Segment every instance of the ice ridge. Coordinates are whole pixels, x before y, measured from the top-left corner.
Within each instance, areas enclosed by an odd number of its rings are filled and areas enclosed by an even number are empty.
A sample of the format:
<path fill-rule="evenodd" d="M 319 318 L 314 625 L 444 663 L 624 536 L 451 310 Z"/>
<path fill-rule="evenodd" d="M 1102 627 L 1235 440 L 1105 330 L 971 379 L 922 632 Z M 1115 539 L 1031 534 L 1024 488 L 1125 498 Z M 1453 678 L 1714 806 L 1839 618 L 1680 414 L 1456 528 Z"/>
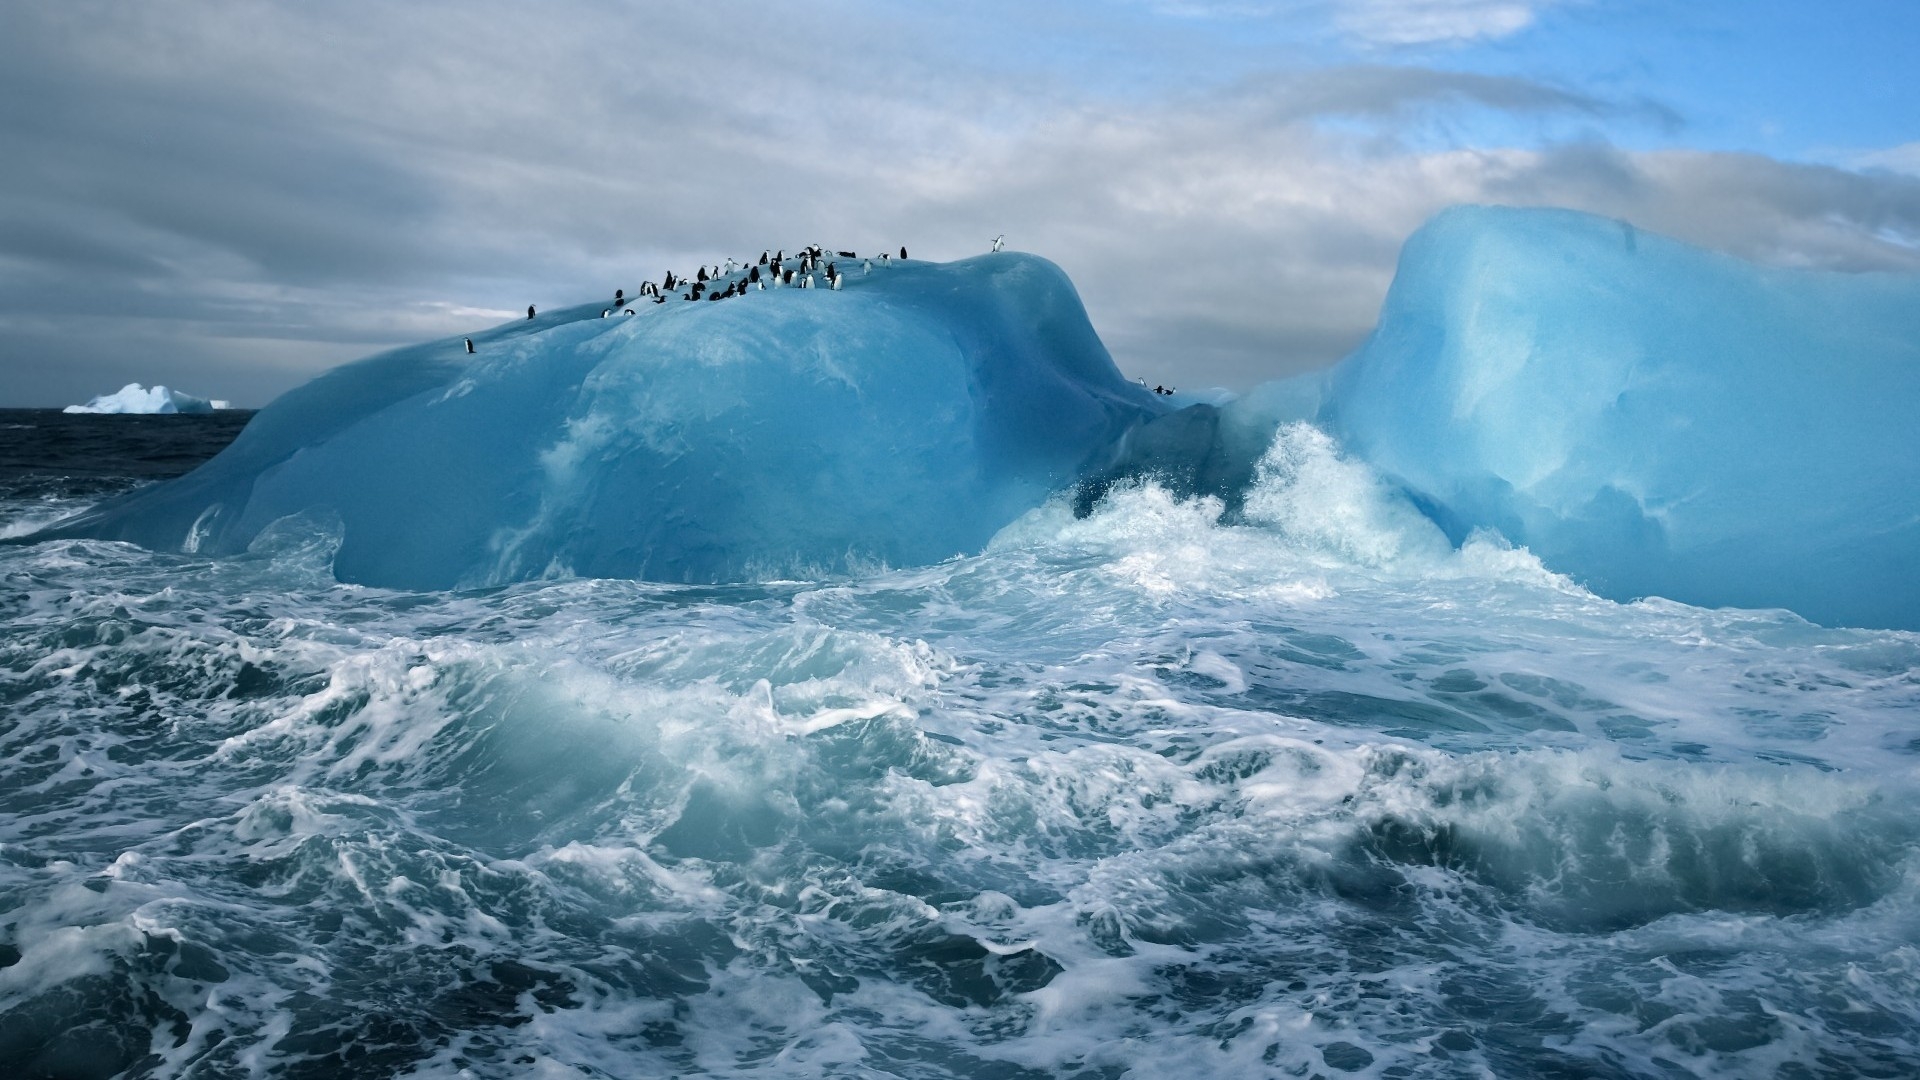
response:
<path fill-rule="evenodd" d="M 224 453 L 182 479 L 137 492 L 62 525 L 54 534 L 124 540 L 162 550 L 242 552 L 274 521 L 305 514 L 341 533 L 333 571 L 343 581 L 402 588 L 469 587 L 564 575 L 698 582 L 762 579 L 926 563 L 981 548 L 998 528 L 1072 482 L 1128 428 L 1168 408 L 1116 370 L 1065 274 L 1045 259 L 1007 251 L 947 264 L 900 260 L 840 268 L 841 288 L 740 288 L 754 268 L 720 274 L 705 293 L 736 285 L 724 302 L 642 297 L 540 313 L 475 335 L 402 348 L 336 369 L 270 403 Z"/>

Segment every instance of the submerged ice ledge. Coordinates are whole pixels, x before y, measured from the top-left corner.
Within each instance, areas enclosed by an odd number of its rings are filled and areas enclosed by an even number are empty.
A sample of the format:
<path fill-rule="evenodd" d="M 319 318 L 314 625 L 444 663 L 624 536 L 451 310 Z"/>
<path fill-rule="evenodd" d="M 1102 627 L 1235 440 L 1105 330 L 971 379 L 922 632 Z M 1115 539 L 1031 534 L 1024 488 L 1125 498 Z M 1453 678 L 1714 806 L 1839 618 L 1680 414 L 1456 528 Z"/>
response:
<path fill-rule="evenodd" d="M 125 540 L 153 548 L 221 554 L 244 551 L 274 521 L 301 514 L 337 523 L 341 540 L 333 571 L 343 581 L 403 588 L 472 587 L 567 574 L 703 582 L 843 572 L 878 565 L 918 565 L 982 547 L 997 529 L 1073 481 L 1127 429 L 1167 408 L 1116 370 L 1064 273 L 1042 258 L 1008 252 L 947 264 L 901 262 L 848 271 L 844 290 L 779 288 L 711 301 L 643 301 L 609 310 L 597 302 L 476 333 L 471 355 L 459 337 L 401 349 L 339 368 L 269 404 L 226 451 L 189 476 L 129 495 L 59 527 L 56 534 Z"/>

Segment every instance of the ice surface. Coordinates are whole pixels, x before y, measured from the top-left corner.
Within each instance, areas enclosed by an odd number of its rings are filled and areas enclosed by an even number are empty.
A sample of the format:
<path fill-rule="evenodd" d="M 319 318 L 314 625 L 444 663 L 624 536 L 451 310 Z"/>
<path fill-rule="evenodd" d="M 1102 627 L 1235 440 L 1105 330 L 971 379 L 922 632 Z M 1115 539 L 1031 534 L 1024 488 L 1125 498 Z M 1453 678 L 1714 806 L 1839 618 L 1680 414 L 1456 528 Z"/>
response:
<path fill-rule="evenodd" d="M 1457 542 L 1473 527 L 1492 527 L 1608 597 L 1660 596 L 1706 606 L 1785 607 L 1822 623 L 1920 629 L 1920 391 L 1920 277 L 1767 269 L 1639 231 L 1623 223 L 1568 211 L 1456 208 L 1437 217 L 1407 242 L 1377 331 L 1333 373 L 1322 421 L 1355 453 L 1404 485 Z"/>
<path fill-rule="evenodd" d="M 1064 273 L 1039 257 L 1005 253 L 949 264 L 903 263 L 848 276 L 844 291 L 775 289 L 717 301 L 636 302 L 631 316 L 597 303 L 514 322 L 475 336 L 472 356 L 458 338 L 397 350 L 332 371 L 264 408 L 228 451 L 186 478 L 132 495 L 60 529 L 63 534 L 129 540 L 152 548 L 216 553 L 244 551 L 271 522 L 294 515 L 337 521 L 344 533 L 334 569 L 343 581 L 411 588 L 473 586 L 570 574 L 672 581 L 743 580 L 929 562 L 982 547 L 997 529 L 1072 481 L 1129 427 L 1168 408 L 1118 374 Z"/>
<path fill-rule="evenodd" d="M 224 401 L 211 401 L 173 390 L 158 384 L 149 389 L 136 382 L 128 384 L 114 394 L 94 397 L 87 404 L 67 406 L 63 411 L 72 414 L 155 414 L 204 413 L 228 406 Z"/>

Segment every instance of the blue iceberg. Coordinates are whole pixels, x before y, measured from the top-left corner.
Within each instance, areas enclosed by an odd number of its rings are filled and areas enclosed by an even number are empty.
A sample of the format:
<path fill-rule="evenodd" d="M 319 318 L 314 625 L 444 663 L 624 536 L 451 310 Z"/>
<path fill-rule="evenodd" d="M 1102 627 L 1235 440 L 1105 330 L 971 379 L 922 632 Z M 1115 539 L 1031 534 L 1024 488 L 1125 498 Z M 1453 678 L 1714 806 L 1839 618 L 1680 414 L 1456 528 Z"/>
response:
<path fill-rule="evenodd" d="M 227 402 L 200 398 L 156 384 L 149 389 L 136 382 L 128 384 L 114 394 L 96 396 L 84 405 L 70 405 L 62 410 L 68 414 L 197 414 L 227 408 Z"/>
<path fill-rule="evenodd" d="M 1331 373 L 1319 419 L 1353 452 L 1399 483 L 1456 542 L 1475 527 L 1492 528 L 1604 595 L 1620 599 L 1656 595 L 1704 606 L 1785 607 L 1821 623 L 1920 630 L 1920 276 L 1766 269 L 1637 230 L 1624 223 L 1572 212 L 1468 207 L 1445 211 L 1408 241 L 1375 334 Z"/>
<path fill-rule="evenodd" d="M 154 549 L 241 553 L 274 522 L 297 516 L 340 532 L 333 570 L 341 581 L 414 589 L 469 587 L 564 575 L 707 582 L 846 572 L 881 565 L 919 565 L 982 547 L 996 530 L 1074 480 L 1129 428 L 1167 408 L 1116 370 L 1065 274 L 1039 257 L 1004 252 L 950 264 L 900 263 L 846 276 L 844 289 L 757 289 L 719 301 L 643 301 L 628 309 L 586 304 L 475 334 L 470 355 L 460 337 L 401 349 L 336 369 L 263 408 L 229 449 L 185 478 L 134 493 L 62 525 L 54 534 L 131 541 Z"/>

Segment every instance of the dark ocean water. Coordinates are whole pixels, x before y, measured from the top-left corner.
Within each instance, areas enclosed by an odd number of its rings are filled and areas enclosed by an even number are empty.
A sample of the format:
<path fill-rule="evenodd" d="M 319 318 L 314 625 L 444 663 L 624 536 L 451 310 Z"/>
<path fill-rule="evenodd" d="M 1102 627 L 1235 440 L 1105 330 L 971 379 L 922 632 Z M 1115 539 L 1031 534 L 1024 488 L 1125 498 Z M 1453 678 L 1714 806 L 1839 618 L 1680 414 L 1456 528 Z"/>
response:
<path fill-rule="evenodd" d="M 1262 524 L 1222 525 L 1219 504 L 1123 486 L 1082 519 L 1064 499 L 1027 515 L 976 556 L 846 579 L 706 587 L 575 579 L 459 593 L 384 591 L 334 581 L 332 525 L 301 519 L 270 528 L 247 554 L 219 559 L 92 541 L 20 541 L 36 526 L 189 466 L 232 438 L 245 416 L 90 417 L 0 412 L 0 602 L 0 1078 L 77 1077 L 1371 1077 L 1912 1077 L 1920 1064 L 1920 636 L 1818 627 L 1786 613 L 1603 601 L 1498 542 L 1435 551 L 1402 529 L 1373 477 L 1313 433 L 1282 433 L 1299 467 L 1248 497 Z"/>
<path fill-rule="evenodd" d="M 253 410 L 225 410 L 209 414 L 129 415 L 68 414 L 49 409 L 0 409 L 0 498 L 27 499 L 38 497 L 61 499 L 116 493 L 136 484 L 178 476 L 218 453 L 237 436 L 253 414 Z"/>

